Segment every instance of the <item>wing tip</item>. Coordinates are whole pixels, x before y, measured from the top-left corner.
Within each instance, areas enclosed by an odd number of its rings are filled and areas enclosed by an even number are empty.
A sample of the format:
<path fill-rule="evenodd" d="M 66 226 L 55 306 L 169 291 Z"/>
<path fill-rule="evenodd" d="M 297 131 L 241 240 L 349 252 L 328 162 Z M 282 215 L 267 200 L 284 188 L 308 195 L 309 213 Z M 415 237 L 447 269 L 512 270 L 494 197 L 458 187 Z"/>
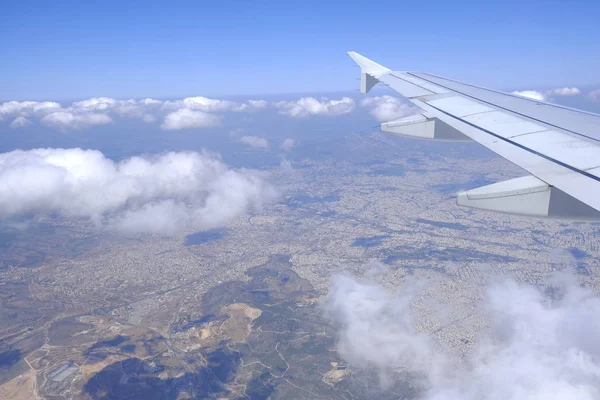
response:
<path fill-rule="evenodd" d="M 366 73 L 383 73 L 391 71 L 391 70 L 383 66 L 360 54 L 354 51 L 348 51 L 347 54 L 360 66 L 362 71 Z"/>

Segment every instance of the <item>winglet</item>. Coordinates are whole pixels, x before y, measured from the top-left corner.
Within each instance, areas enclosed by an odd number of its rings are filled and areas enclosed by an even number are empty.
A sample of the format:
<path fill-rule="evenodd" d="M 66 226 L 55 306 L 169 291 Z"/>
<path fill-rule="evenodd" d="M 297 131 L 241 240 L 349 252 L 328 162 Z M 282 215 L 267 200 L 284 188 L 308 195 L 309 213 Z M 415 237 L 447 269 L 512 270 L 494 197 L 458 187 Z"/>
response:
<path fill-rule="evenodd" d="M 374 85 L 378 83 L 379 79 L 382 75 L 391 71 L 391 70 L 355 52 L 351 51 L 347 53 L 361 68 L 361 93 L 367 93 Z"/>
<path fill-rule="evenodd" d="M 361 68 L 362 73 L 367 73 L 376 77 L 384 73 L 390 72 L 391 70 L 351 50 L 348 54 Z"/>

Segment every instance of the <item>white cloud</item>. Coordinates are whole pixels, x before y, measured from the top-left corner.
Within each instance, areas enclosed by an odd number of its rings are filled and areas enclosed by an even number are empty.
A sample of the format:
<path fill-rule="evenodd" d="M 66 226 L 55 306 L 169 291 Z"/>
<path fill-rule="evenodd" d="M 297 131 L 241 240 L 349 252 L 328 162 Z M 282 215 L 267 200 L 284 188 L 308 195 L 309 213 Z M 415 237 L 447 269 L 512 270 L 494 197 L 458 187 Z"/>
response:
<path fill-rule="evenodd" d="M 45 125 L 63 130 L 70 129 L 77 129 L 114 122 L 116 118 L 134 118 L 150 123 L 164 118 L 162 125 L 163 129 L 178 129 L 211 126 L 220 122 L 222 116 L 213 113 L 234 112 L 252 112 L 262 110 L 268 107 L 269 103 L 264 100 L 249 100 L 242 102 L 215 99 L 200 96 L 171 101 L 162 101 L 149 98 L 138 100 L 133 99 L 121 100 L 105 97 L 92 98 L 74 102 L 69 106 L 64 108 L 57 102 L 13 101 L 0 103 L 0 119 L 24 117 L 31 121 L 31 117 L 37 118 Z M 18 122 L 11 127 L 18 127 Z"/>
<path fill-rule="evenodd" d="M 412 379 L 411 386 L 418 389 L 420 398 L 430 400 L 521 399 L 600 399 L 600 343 L 597 339 L 600 334 L 600 298 L 591 291 L 578 286 L 573 276 L 560 274 L 550 281 L 555 297 L 550 298 L 536 287 L 508 280 L 489 284 L 486 289 L 483 304 L 484 310 L 491 322 L 490 330 L 485 332 L 465 359 L 458 359 L 443 349 L 433 336 L 416 332 L 410 306 L 418 290 L 406 282 L 399 293 L 392 294 L 374 283 L 361 282 L 346 276 L 332 278 L 329 294 L 322 305 L 338 330 L 338 349 L 342 357 L 355 368 L 373 368 L 378 372 L 383 384 L 389 384 L 395 379 Z"/>
<path fill-rule="evenodd" d="M 78 129 L 116 122 L 120 119 L 137 119 L 150 123 L 161 120 L 161 128 L 168 130 L 205 127 L 219 124 L 226 113 L 249 112 L 256 112 L 273 107 L 282 114 L 298 118 L 306 117 L 310 115 L 340 115 L 352 112 L 355 106 L 355 101 L 347 97 L 338 100 L 318 99 L 310 97 L 301 98 L 297 100 L 271 103 L 265 100 L 253 99 L 241 101 L 222 100 L 199 96 L 174 100 L 162 101 L 149 98 L 122 100 L 105 97 L 96 97 L 74 102 L 70 105 L 64 107 L 55 102 L 15 101 L 0 103 L 0 119 L 23 117 L 33 123 L 39 120 L 42 124 L 61 130 Z"/>
<path fill-rule="evenodd" d="M 122 117 L 127 118 L 140 118 L 143 120 L 147 121 L 149 116 L 155 119 L 159 113 L 162 103 L 163 102 L 147 98 L 139 101 L 133 100 L 126 100 L 120 101 L 113 107 L 112 111 Z"/>
<path fill-rule="evenodd" d="M 0 117 L 13 116 L 27 118 L 31 123 L 31 118 L 38 118 L 42 124 L 62 130 L 73 129 L 79 129 L 97 125 L 104 125 L 115 121 L 111 115 L 128 118 L 140 118 L 146 121 L 156 119 L 151 113 L 156 113 L 162 102 L 153 99 L 133 100 L 117 100 L 105 97 L 100 97 L 74 102 L 68 107 L 64 108 L 57 102 L 39 102 L 27 101 L 21 102 L 11 101 L 0 104 Z M 16 124 L 10 127 L 20 127 Z"/>
<path fill-rule="evenodd" d="M 191 97 L 183 99 L 182 103 L 184 107 L 194 110 L 199 110 L 207 112 L 214 112 L 223 111 L 231 109 L 235 106 L 235 103 L 225 100 L 221 100 L 208 98 L 200 96 L 201 97 Z"/>
<path fill-rule="evenodd" d="M 235 112 L 248 112 L 257 111 L 266 108 L 268 104 L 265 100 L 249 100 L 245 102 L 237 102 L 226 100 L 213 99 L 205 97 L 200 96 L 196 97 L 189 97 L 182 100 L 170 101 L 166 101 L 160 105 L 160 109 L 164 112 L 169 112 L 166 116 L 161 128 L 167 130 L 213 126 L 220 123 L 222 116 L 212 113 Z"/>
<path fill-rule="evenodd" d="M 142 119 L 150 113 L 156 114 L 160 109 L 163 103 L 162 101 L 147 98 L 140 100 L 128 99 L 130 100 L 120 100 L 104 97 L 98 97 L 72 103 L 68 110 L 75 113 L 88 112 L 92 112 L 113 113 L 121 117 L 128 118 L 138 118 Z"/>
<path fill-rule="evenodd" d="M 312 115 L 324 115 L 333 116 L 345 114 L 352 112 L 354 110 L 355 104 L 353 99 L 345 97 L 339 100 L 330 100 L 326 98 L 322 98 L 318 100 L 312 97 L 305 97 L 295 101 L 281 101 L 274 104 L 281 114 L 296 118 L 303 118 Z"/>
<path fill-rule="evenodd" d="M 389 121 L 402 118 L 415 113 L 415 109 L 406 103 L 392 96 L 385 95 L 381 96 L 366 98 L 361 100 L 360 105 L 365 108 L 370 109 L 369 113 L 379 121 Z"/>
<path fill-rule="evenodd" d="M 574 87 L 565 87 L 542 91 L 528 90 L 520 91 L 514 91 L 511 93 L 517 95 L 533 99 L 539 101 L 550 101 L 553 96 L 575 96 L 581 94 L 581 89 Z"/>
<path fill-rule="evenodd" d="M 31 125 L 31 121 L 26 118 L 22 116 L 19 116 L 12 121 L 10 125 L 11 128 L 22 128 Z"/>
<path fill-rule="evenodd" d="M 142 121 L 147 123 L 151 123 L 156 121 L 156 117 L 150 114 L 144 114 L 142 117 Z"/>
<path fill-rule="evenodd" d="M 280 170 L 285 174 L 291 174 L 295 173 L 295 171 L 290 161 L 284 158 L 283 157 L 280 163 Z"/>
<path fill-rule="evenodd" d="M 389 267 L 381 262 L 376 260 L 371 260 L 366 266 L 367 272 L 366 270 L 365 276 L 372 278 L 383 274 L 389 271 Z"/>
<path fill-rule="evenodd" d="M 573 96 L 581 94 L 581 90 L 575 87 L 566 87 L 562 88 L 559 88 L 551 90 L 550 93 L 551 95 L 564 96 Z"/>
<path fill-rule="evenodd" d="M 287 138 L 283 140 L 281 144 L 281 148 L 285 151 L 289 151 L 295 146 L 295 142 L 294 140 L 290 138 Z"/>
<path fill-rule="evenodd" d="M 112 118 L 107 114 L 90 112 L 76 113 L 68 111 L 58 111 L 47 115 L 41 118 L 40 123 L 62 130 L 75 129 L 79 129 L 97 125 L 105 125 L 113 122 Z"/>
<path fill-rule="evenodd" d="M 178 203 L 171 199 L 159 201 L 160 202 L 147 203 L 136 209 L 131 210 L 127 210 L 119 217 L 112 220 L 111 225 L 115 228 L 123 232 L 130 233 L 146 233 L 168 235 L 174 235 L 180 232 L 183 228 L 187 226 L 190 219 L 190 215 L 189 211 L 184 203 Z"/>
<path fill-rule="evenodd" d="M 543 93 L 538 91 L 530 90 L 525 90 L 523 91 L 513 91 L 512 94 L 540 101 L 545 101 L 547 96 Z"/>
<path fill-rule="evenodd" d="M 408 366 L 412 372 L 427 373 L 434 368 L 433 363 L 444 363 L 431 340 L 427 335 L 418 334 L 410 310 L 410 304 L 420 285 L 405 285 L 407 289 L 406 293 L 390 294 L 384 288 L 369 282 L 360 282 L 348 276 L 334 276 L 331 281 L 329 292 L 323 303 L 326 314 L 338 328 L 338 350 L 342 358 L 355 367 L 375 370 L 379 375 L 383 386 L 388 387 L 394 375 L 394 371 Z"/>
<path fill-rule="evenodd" d="M 105 157 L 100 151 L 75 149 L 36 149 L 27 151 L 18 150 L 0 154 L 0 210 L 0 218 L 32 213 L 43 214 L 53 212 L 66 216 L 86 217 L 103 227 L 132 232 L 160 233 L 168 235 L 176 234 L 187 228 L 202 229 L 220 226 L 251 209 L 259 209 L 262 203 L 273 198 L 277 193 L 259 172 L 247 170 L 232 170 L 212 154 L 191 152 L 169 153 L 153 157 L 133 157 L 116 163 Z"/>
<path fill-rule="evenodd" d="M 591 91 L 588 95 L 588 98 L 594 101 L 600 101 L 600 89 L 596 89 L 598 90 Z"/>
<path fill-rule="evenodd" d="M 255 136 L 244 136 L 239 140 L 242 142 L 252 147 L 257 148 L 268 148 L 269 146 L 267 139 Z"/>
<path fill-rule="evenodd" d="M 250 100 L 243 102 L 237 102 L 226 100 L 213 99 L 201 96 L 189 97 L 181 100 L 169 101 L 165 101 L 162 105 L 163 110 L 171 111 L 184 108 L 188 108 L 192 110 L 197 110 L 207 112 L 224 112 L 228 111 L 241 112 L 246 112 L 255 111 L 266 108 L 268 106 L 268 102 L 261 100 Z"/>
<path fill-rule="evenodd" d="M 187 108 L 183 108 L 167 114 L 161 127 L 163 130 L 175 130 L 191 128 L 197 128 L 214 126 L 219 124 L 222 117 L 202 111 L 195 111 Z"/>
<path fill-rule="evenodd" d="M 50 113 L 61 109 L 61 104 L 54 102 L 49 102 L 25 101 L 21 102 L 15 101 L 0 103 L 0 120 L 9 117 L 20 117 L 18 116 L 26 117 L 33 116 L 40 117 Z"/>
<path fill-rule="evenodd" d="M 239 137 L 243 135 L 245 131 L 245 129 L 243 128 L 236 128 L 229 131 L 229 136 L 234 137 Z"/>
<path fill-rule="evenodd" d="M 249 100 L 247 101 L 242 103 L 238 103 L 232 110 L 238 112 L 249 112 L 258 111 L 264 109 L 268 107 L 268 102 L 264 100 Z"/>
<path fill-rule="evenodd" d="M 107 111 L 114 107 L 118 104 L 118 101 L 111 98 L 101 97 L 99 98 L 92 98 L 85 100 L 72 103 L 71 108 L 84 111 Z"/>

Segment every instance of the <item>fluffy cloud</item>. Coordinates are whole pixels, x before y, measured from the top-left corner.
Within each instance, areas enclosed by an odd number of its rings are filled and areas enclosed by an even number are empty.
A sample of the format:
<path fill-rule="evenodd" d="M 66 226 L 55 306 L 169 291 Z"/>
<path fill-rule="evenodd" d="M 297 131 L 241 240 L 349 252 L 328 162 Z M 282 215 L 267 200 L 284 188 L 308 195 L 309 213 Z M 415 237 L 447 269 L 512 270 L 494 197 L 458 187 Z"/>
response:
<path fill-rule="evenodd" d="M 564 96 L 573 96 L 581 94 L 581 90 L 575 87 L 566 87 L 562 88 L 559 88 L 551 90 L 550 93 L 551 95 Z"/>
<path fill-rule="evenodd" d="M 167 130 L 176 130 L 190 128 L 200 128 L 213 126 L 219 124 L 221 120 L 220 116 L 201 111 L 197 111 L 187 108 L 183 108 L 167 114 L 161 126 L 162 129 Z"/>
<path fill-rule="evenodd" d="M 132 100 L 134 99 L 118 101 L 111 111 L 124 118 L 137 118 L 141 119 L 145 122 L 153 122 L 157 119 L 157 115 L 160 113 L 160 109 L 162 105 L 162 102 L 154 99 L 147 98 L 140 100 Z"/>
<path fill-rule="evenodd" d="M 304 118 L 313 115 L 320 115 L 335 116 L 349 113 L 353 111 L 355 107 L 355 103 L 353 99 L 345 97 L 339 100 L 330 100 L 326 98 L 322 98 L 318 100 L 312 97 L 305 97 L 295 101 L 281 101 L 274 104 L 281 114 L 296 118 Z"/>
<path fill-rule="evenodd" d="M 53 102 L 45 102 L 25 101 L 21 102 L 13 101 L 7 102 L 0 104 L 0 119 L 11 116 L 15 118 L 10 125 L 11 128 L 21 128 L 32 124 L 32 118 L 38 119 L 43 124 L 60 130 L 73 129 L 78 129 L 96 125 L 110 124 L 113 120 L 105 111 L 114 106 L 114 100 L 105 98 L 98 99 L 91 99 L 81 102 L 76 102 L 67 108 L 63 108 L 59 103 Z"/>
<path fill-rule="evenodd" d="M 376 260 L 371 260 L 365 267 L 367 272 L 366 272 L 365 276 L 372 278 L 383 274 L 389 271 L 389 267 L 381 262 Z"/>
<path fill-rule="evenodd" d="M 173 101 L 161 101 L 149 98 L 138 100 L 133 99 L 125 100 L 119 100 L 106 97 L 98 97 L 75 102 L 66 108 L 55 102 L 13 101 L 0 103 L 0 120 L 10 117 L 20 118 L 10 126 L 14 128 L 26 126 L 25 119 L 31 124 L 31 118 L 37 119 L 43 124 L 61 130 L 78 129 L 115 122 L 115 118 L 135 118 L 150 123 L 162 118 L 161 127 L 166 130 L 207 127 L 219 124 L 223 116 L 215 113 L 232 112 L 252 112 L 267 108 L 269 103 L 263 100 L 250 100 L 243 102 L 238 102 L 200 97 L 191 97 Z"/>
<path fill-rule="evenodd" d="M 92 98 L 75 102 L 66 108 L 55 102 L 15 101 L 0 103 L 0 119 L 24 117 L 31 123 L 40 122 L 45 125 L 61 130 L 78 129 L 111 123 L 123 118 L 136 119 L 149 123 L 161 120 L 161 128 L 167 130 L 210 127 L 219 124 L 224 117 L 224 113 L 255 112 L 274 107 L 282 114 L 300 118 L 312 115 L 339 115 L 351 112 L 354 108 L 354 101 L 347 97 L 337 100 L 302 98 L 296 101 L 287 101 L 272 103 L 262 100 L 230 101 L 197 96 L 176 100 L 161 101 L 149 98 L 138 100 L 133 99 L 121 100 L 105 97 Z M 25 127 L 21 119 L 10 127 Z"/>
<path fill-rule="evenodd" d="M 233 109 L 233 111 L 239 112 L 256 111 L 264 109 L 268 107 L 268 102 L 264 100 L 249 100 L 247 101 L 242 103 L 238 103 Z"/>
<path fill-rule="evenodd" d="M 513 91 L 512 94 L 540 101 L 544 101 L 546 100 L 546 96 L 544 93 L 537 91 L 530 90 L 527 90 L 523 91 Z"/>
<path fill-rule="evenodd" d="M 379 121 L 390 121 L 396 119 L 402 118 L 415 113 L 415 109 L 403 101 L 391 96 L 386 95 L 367 98 L 361 100 L 360 103 L 361 106 L 370 110 L 369 113 Z"/>
<path fill-rule="evenodd" d="M 85 112 L 58 111 L 47 115 L 41 118 L 40 122 L 48 126 L 56 128 L 60 130 L 77 129 L 85 128 L 90 126 L 110 124 L 113 120 L 109 115 L 101 113 Z"/>
<path fill-rule="evenodd" d="M 245 131 L 245 129 L 243 128 L 236 128 L 229 131 L 229 136 L 234 137 L 239 137 L 243 135 Z"/>
<path fill-rule="evenodd" d="M 61 109 L 61 104 L 54 102 L 47 102 L 25 101 L 21 102 L 15 101 L 11 101 L 0 104 L 0 120 L 1 120 L 7 117 L 19 117 L 17 116 L 27 117 L 32 115 L 39 117 Z"/>
<path fill-rule="evenodd" d="M 57 212 L 64 216 L 87 217 L 100 226 L 131 232 L 144 232 L 174 235 L 188 228 L 202 229 L 220 226 L 251 209 L 256 209 L 276 195 L 275 191 L 258 172 L 246 170 L 231 170 L 213 154 L 191 152 L 169 153 L 153 157 L 133 157 L 116 163 L 105 157 L 100 151 L 75 149 L 37 149 L 26 151 L 17 150 L 0 155 L 0 217 L 18 216 L 24 214 Z"/>
<path fill-rule="evenodd" d="M 157 118 L 154 116 L 150 114 L 144 114 L 142 117 L 142 121 L 147 123 L 151 123 L 156 121 Z"/>
<path fill-rule="evenodd" d="M 243 143 L 255 148 L 268 148 L 269 146 L 267 139 L 255 136 L 244 136 L 239 140 Z"/>
<path fill-rule="evenodd" d="M 575 96 L 581 94 L 581 90 L 575 87 L 565 87 L 561 88 L 558 88 L 545 91 L 526 90 L 522 91 L 513 91 L 512 94 L 514 94 L 525 97 L 540 101 L 549 101 L 554 96 Z"/>
<path fill-rule="evenodd" d="M 73 103 L 68 109 L 76 113 L 81 112 L 93 112 L 112 113 L 125 118 L 139 118 L 146 121 L 159 111 L 163 103 L 162 101 L 152 99 L 148 98 L 140 100 L 119 100 L 103 97 L 93 98 Z"/>
<path fill-rule="evenodd" d="M 592 91 L 588 94 L 588 98 L 594 101 L 600 101 L 600 89 Z"/>
<path fill-rule="evenodd" d="M 232 109 L 234 107 L 234 103 L 226 100 L 213 99 L 200 96 L 198 97 L 190 97 L 177 101 L 168 101 L 163 104 L 163 109 L 173 109 L 186 108 L 192 110 L 198 110 L 206 112 L 219 112 Z"/>
<path fill-rule="evenodd" d="M 281 144 L 281 148 L 285 151 L 289 151 L 295 146 L 295 142 L 294 140 L 290 138 L 287 138 L 283 140 Z"/>
<path fill-rule="evenodd" d="M 261 100 L 249 100 L 245 102 L 237 102 L 226 100 L 213 99 L 205 97 L 200 96 L 196 97 L 189 97 L 182 100 L 171 101 L 167 101 L 162 104 L 162 110 L 173 110 L 184 109 L 197 110 L 205 112 L 224 112 L 228 111 L 239 112 L 246 112 L 257 111 L 265 108 L 268 106 L 268 102 Z"/>
<path fill-rule="evenodd" d="M 443 350 L 432 336 L 417 332 L 412 318 L 410 305 L 418 291 L 415 286 L 407 283 L 399 293 L 392 294 L 374 283 L 362 282 L 343 275 L 332 279 L 329 293 L 323 304 L 327 314 L 338 328 L 338 348 L 342 357 L 358 368 L 373 367 L 382 379 L 383 385 L 395 379 L 412 379 L 411 386 L 418 388 L 420 398 L 429 400 L 488 399 L 595 399 L 600 398 L 600 345 L 597 338 L 600 334 L 600 299 L 591 291 L 577 285 L 572 275 L 560 274 L 550 281 L 552 297 L 538 288 L 509 280 L 490 284 L 485 291 L 483 306 L 491 322 L 490 331 L 481 337 L 468 357 L 461 361 Z"/>
<path fill-rule="evenodd" d="M 436 353 L 429 337 L 417 333 L 410 309 L 410 304 L 417 285 L 411 286 L 410 292 L 397 295 L 390 294 L 383 288 L 373 283 L 358 281 L 348 276 L 337 276 L 332 278 L 329 292 L 324 302 L 324 306 L 328 317 L 338 326 L 338 352 L 351 365 L 362 368 L 375 369 L 378 373 L 384 386 L 388 386 L 393 376 L 394 369 L 408 365 L 413 372 L 429 372 L 436 357 Z"/>
<path fill-rule="evenodd" d="M 25 127 L 31 125 L 31 121 L 26 118 L 22 116 L 19 116 L 12 121 L 10 125 L 11 128 L 20 128 Z"/>
<path fill-rule="evenodd" d="M 116 106 L 119 101 L 111 98 L 102 97 L 98 98 L 93 98 L 73 103 L 71 108 L 83 110 L 88 111 L 107 111 Z"/>

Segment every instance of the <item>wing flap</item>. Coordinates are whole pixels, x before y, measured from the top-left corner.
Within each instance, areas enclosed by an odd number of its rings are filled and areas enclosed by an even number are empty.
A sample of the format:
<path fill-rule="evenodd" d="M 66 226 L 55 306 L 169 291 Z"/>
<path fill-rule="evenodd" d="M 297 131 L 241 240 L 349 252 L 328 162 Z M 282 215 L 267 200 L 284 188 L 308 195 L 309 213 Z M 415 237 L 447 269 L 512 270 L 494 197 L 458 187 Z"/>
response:
<path fill-rule="evenodd" d="M 442 121 L 436 118 L 430 118 L 425 114 L 418 114 L 381 124 L 381 131 L 394 134 L 414 138 L 443 141 L 469 141 L 472 140 L 459 131 L 451 127 Z"/>
<path fill-rule="evenodd" d="M 594 221 L 600 220 L 600 212 L 559 190 L 532 176 L 526 176 L 485 186 L 475 189 L 459 193 L 457 197 L 457 204 L 461 206 L 510 214 L 548 218 Z"/>

